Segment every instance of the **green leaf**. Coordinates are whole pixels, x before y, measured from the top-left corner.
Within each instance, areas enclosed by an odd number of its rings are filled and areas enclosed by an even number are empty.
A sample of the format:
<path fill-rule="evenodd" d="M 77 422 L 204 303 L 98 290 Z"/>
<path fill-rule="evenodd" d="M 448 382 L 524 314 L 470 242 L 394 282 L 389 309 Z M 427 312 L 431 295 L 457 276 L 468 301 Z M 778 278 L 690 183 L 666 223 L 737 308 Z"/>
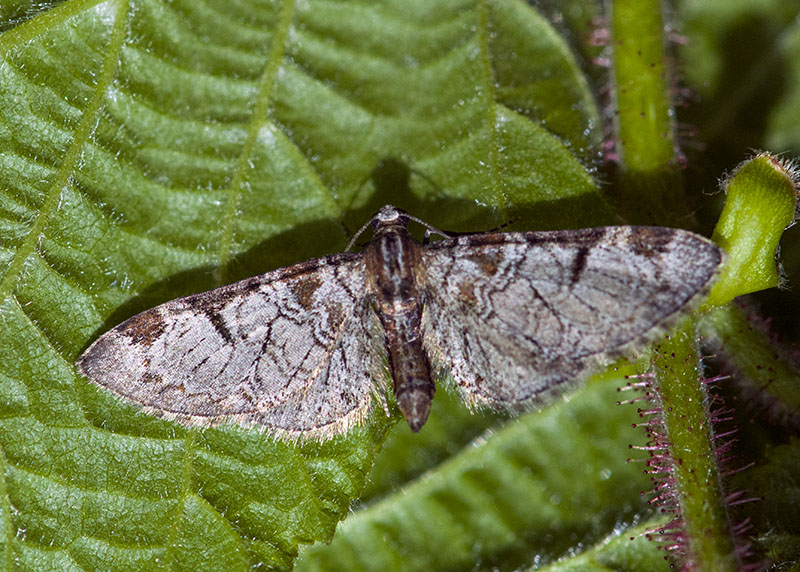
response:
<path fill-rule="evenodd" d="M 560 36 L 534 11 L 518 2 L 357 4 L 314 2 L 301 4 L 73 0 L 62 4 L 0 35 L 0 147 L 2 151 L 0 207 L 0 390 L 3 396 L 0 435 L 5 465 L 3 567 L 112 570 L 289 568 L 300 544 L 327 539 L 364 487 L 366 475 L 392 421 L 378 410 L 364 427 L 326 443 L 293 446 L 273 441 L 256 432 L 226 426 L 197 433 L 153 418 L 89 385 L 75 370 L 74 360 L 100 332 L 158 302 L 344 248 L 349 236 L 381 203 L 392 202 L 445 229 L 481 230 L 514 219 L 542 227 L 582 226 L 611 218 L 584 161 L 596 153 L 598 116 L 588 85 Z M 400 179 L 385 176 L 399 165 Z"/>
<path fill-rule="evenodd" d="M 627 446 L 643 440 L 635 407 L 614 407 L 616 380 L 606 377 L 568 395 L 570 400 L 515 420 L 468 412 L 458 399 L 439 390 L 431 419 L 418 436 L 377 410 L 363 427 L 327 443 L 290 446 L 232 426 L 194 432 L 149 416 L 93 387 L 77 374 L 73 361 L 98 335 L 136 313 L 161 302 L 344 248 L 350 236 L 383 203 L 392 203 L 445 230 L 480 231 L 511 222 L 519 229 L 569 228 L 618 222 L 595 183 L 595 161 L 615 111 L 637 122 L 638 106 L 599 109 L 595 101 L 617 100 L 613 84 L 591 60 L 601 55 L 598 3 L 540 1 L 540 12 L 519 1 L 341 2 L 70 0 L 63 2 L 4 2 L 0 8 L 0 289 L 0 500 L 0 570 L 201 570 L 288 569 L 302 544 L 310 544 L 301 563 L 338 562 L 349 569 L 371 554 L 397 567 L 516 568 L 654 570 L 666 565 L 663 551 L 639 533 L 661 526 L 638 493 L 649 488 L 640 464 L 626 464 Z M 700 134 L 683 142 L 680 127 L 662 142 L 642 138 L 641 160 L 657 167 L 660 151 L 682 141 L 690 169 L 669 168 L 680 199 L 662 201 L 667 220 L 684 227 L 697 199 L 756 147 L 797 148 L 797 0 L 715 3 L 686 1 L 678 4 L 668 23 L 689 36 L 676 65 L 699 98 L 671 127 L 693 125 Z M 747 447 L 736 448 L 734 470 L 756 460 L 763 472 L 739 474 L 737 487 L 784 491 L 799 467 L 792 448 L 779 446 L 788 426 L 743 410 L 737 426 Z M 779 563 L 796 557 L 796 500 L 789 496 L 729 509 L 736 523 L 751 517 L 759 544 Z M 738 329 L 732 353 L 767 386 L 771 378 L 760 370 L 775 342 Z M 656 170 L 641 177 L 637 203 L 616 200 L 621 212 L 651 211 L 647 189 L 664 189 Z M 626 36 L 656 46 L 663 38 L 634 17 Z M 797 301 L 788 295 L 772 314 L 787 324 L 799 324 Z M 620 179 L 609 169 L 599 172 L 606 195 L 625 196 Z M 728 334 L 737 322 L 715 315 L 707 335 Z M 800 262 L 788 233 L 783 243 L 790 277 Z M 676 83 L 664 77 L 644 91 L 661 96 Z M 697 217 L 710 229 L 718 211 L 712 202 Z M 783 382 L 779 399 L 789 405 L 797 399 Z M 798 369 L 787 359 L 780 365 L 791 379 Z M 672 91 L 657 111 L 671 112 Z"/>
<path fill-rule="evenodd" d="M 531 570 L 543 570 L 547 572 L 604 572 L 634 570 L 646 570 L 651 572 L 666 571 L 674 568 L 661 550 L 655 550 L 651 531 L 666 523 L 663 518 L 649 521 L 633 528 L 614 530 L 608 537 L 599 542 L 590 550 L 572 557 L 564 558 L 549 566 L 540 568 L 532 567 Z"/>
<path fill-rule="evenodd" d="M 629 444 L 643 444 L 644 434 L 630 426 L 636 415 L 631 406 L 614 406 L 622 380 L 613 375 L 588 383 L 585 390 L 542 411 L 534 412 L 485 434 L 425 476 L 407 485 L 402 495 L 395 494 L 369 504 L 344 522 L 330 545 L 316 545 L 302 552 L 296 570 L 434 570 L 480 568 L 516 569 L 529 562 L 532 553 L 542 565 L 569 552 L 576 542 L 589 546 L 602 541 L 618 522 L 631 522 L 642 508 L 640 492 L 650 485 L 640 463 L 628 463 Z"/>

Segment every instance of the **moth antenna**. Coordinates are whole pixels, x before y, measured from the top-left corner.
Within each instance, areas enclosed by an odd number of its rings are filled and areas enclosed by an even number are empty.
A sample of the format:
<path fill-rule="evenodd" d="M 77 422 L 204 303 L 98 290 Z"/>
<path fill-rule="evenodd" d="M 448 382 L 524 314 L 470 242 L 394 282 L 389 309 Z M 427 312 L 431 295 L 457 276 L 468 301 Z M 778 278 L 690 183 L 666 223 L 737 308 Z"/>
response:
<path fill-rule="evenodd" d="M 436 234 L 444 238 L 451 238 L 454 234 L 439 229 L 420 219 L 406 213 L 405 215 L 408 219 L 417 223 L 421 225 L 426 229 L 424 239 L 426 245 L 429 239 L 432 234 Z"/>
<path fill-rule="evenodd" d="M 366 231 L 369 226 L 374 222 L 374 216 L 364 224 L 353 236 L 346 247 L 345 252 L 349 252 L 354 245 L 356 241 L 364 231 Z"/>

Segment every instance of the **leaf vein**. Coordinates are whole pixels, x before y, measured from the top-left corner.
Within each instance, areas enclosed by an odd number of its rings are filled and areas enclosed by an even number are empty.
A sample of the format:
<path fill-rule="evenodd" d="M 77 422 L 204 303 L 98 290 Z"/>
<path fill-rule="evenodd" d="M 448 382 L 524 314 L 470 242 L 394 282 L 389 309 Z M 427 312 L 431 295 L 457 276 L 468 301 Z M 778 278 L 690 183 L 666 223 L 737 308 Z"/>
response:
<path fill-rule="evenodd" d="M 14 255 L 0 283 L 0 300 L 10 294 L 26 260 L 35 250 L 49 219 L 61 204 L 62 192 L 80 159 L 80 153 L 97 122 L 107 90 L 114 77 L 120 51 L 124 43 L 129 10 L 128 2 L 118 0 L 113 29 L 108 52 L 103 64 L 103 68 L 91 99 L 83 115 L 54 180 L 28 234 Z"/>

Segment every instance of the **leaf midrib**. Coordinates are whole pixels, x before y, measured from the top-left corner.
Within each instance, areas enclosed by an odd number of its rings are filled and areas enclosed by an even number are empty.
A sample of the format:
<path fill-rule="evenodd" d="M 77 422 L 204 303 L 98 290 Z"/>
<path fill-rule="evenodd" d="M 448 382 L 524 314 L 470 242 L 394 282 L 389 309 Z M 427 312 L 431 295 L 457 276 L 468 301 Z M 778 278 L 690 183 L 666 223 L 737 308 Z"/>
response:
<path fill-rule="evenodd" d="M 223 219 L 223 226 L 219 243 L 219 266 L 221 270 L 220 281 L 224 283 L 227 279 L 226 274 L 232 254 L 234 227 L 244 175 L 248 169 L 261 127 L 268 123 L 268 111 L 275 82 L 275 77 L 285 54 L 289 31 L 294 15 L 294 1 L 284 0 L 280 12 L 279 20 L 273 36 L 266 64 L 258 83 L 256 100 L 253 107 L 245 141 L 240 153 L 230 182 L 225 193 L 227 197 Z"/>

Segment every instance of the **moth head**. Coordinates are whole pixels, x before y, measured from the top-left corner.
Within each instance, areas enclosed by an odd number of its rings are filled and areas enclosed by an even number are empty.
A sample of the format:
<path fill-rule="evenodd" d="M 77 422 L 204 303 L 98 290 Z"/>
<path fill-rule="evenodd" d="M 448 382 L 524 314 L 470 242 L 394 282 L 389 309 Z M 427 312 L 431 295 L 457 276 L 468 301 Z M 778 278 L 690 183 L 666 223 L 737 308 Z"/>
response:
<path fill-rule="evenodd" d="M 410 218 L 407 212 L 392 205 L 384 205 L 372 218 L 370 222 L 373 228 L 376 228 L 379 224 L 394 223 L 398 223 L 406 227 Z"/>

